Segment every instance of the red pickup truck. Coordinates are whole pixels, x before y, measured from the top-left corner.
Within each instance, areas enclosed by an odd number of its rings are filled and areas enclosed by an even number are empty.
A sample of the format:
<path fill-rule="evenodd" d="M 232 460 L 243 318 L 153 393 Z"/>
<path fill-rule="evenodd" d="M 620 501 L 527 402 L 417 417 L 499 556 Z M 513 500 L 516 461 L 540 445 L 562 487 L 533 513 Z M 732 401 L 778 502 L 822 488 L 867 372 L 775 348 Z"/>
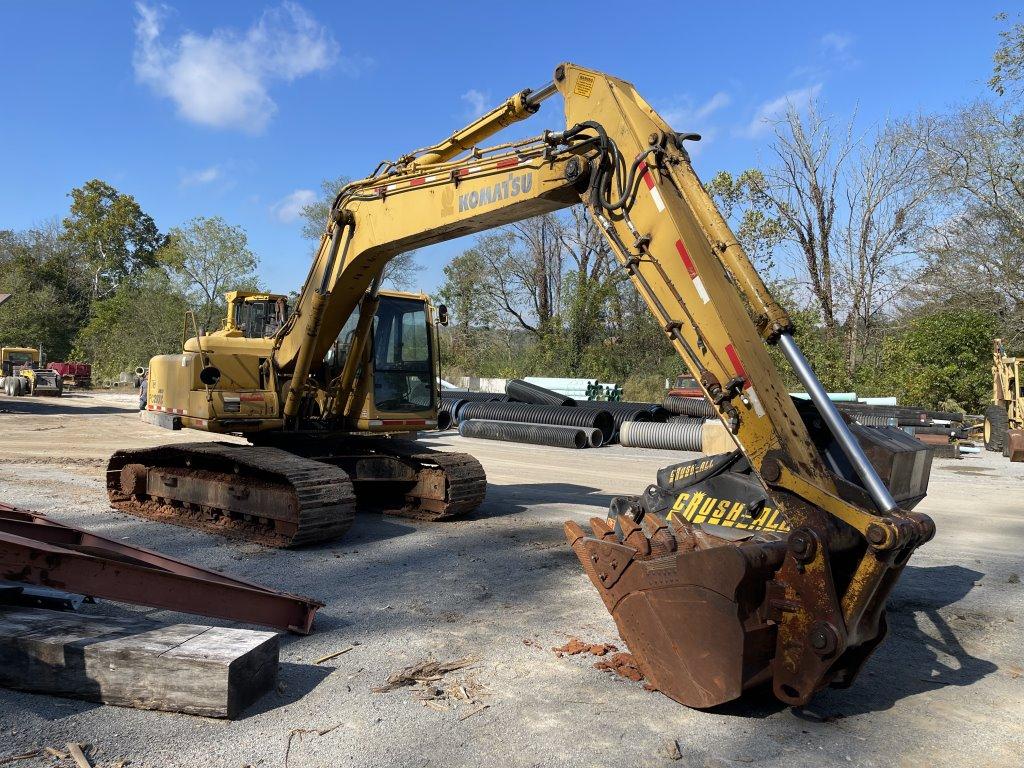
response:
<path fill-rule="evenodd" d="M 704 394 L 695 378 L 689 375 L 680 375 L 676 377 L 674 386 L 670 387 L 667 394 L 671 396 L 690 397 L 704 398 Z"/>

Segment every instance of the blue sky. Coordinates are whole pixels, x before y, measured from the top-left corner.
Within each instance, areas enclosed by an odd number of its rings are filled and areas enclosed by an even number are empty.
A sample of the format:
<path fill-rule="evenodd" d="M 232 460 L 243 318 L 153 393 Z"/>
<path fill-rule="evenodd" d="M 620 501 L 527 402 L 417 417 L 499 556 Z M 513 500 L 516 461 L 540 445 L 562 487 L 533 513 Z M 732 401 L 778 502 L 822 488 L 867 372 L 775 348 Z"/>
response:
<path fill-rule="evenodd" d="M 164 231 L 196 215 L 219 216 L 246 229 L 267 288 L 284 291 L 298 287 L 308 270 L 311 244 L 302 238 L 295 210 L 329 177 L 367 175 L 378 161 L 441 139 L 481 110 L 521 89 L 546 83 L 557 63 L 566 59 L 630 80 L 677 130 L 697 130 L 706 136 L 693 162 L 705 179 L 720 169 L 740 171 L 764 156 L 772 132 L 763 119 L 816 95 L 825 112 L 845 118 L 857 108 L 861 128 L 918 110 L 936 111 L 984 93 L 1000 26 L 993 17 L 1008 5 L 984 2 L 732 3 L 506 3 L 170 2 L 8 2 L 0 6 L 0 228 L 22 229 L 66 213 L 69 189 L 97 177 L 134 196 Z M 456 241 L 421 251 L 423 289 L 435 288 L 445 263 L 470 243 Z M 523 136 L 562 126 L 561 104 L 553 98 L 536 118 L 507 132 Z"/>

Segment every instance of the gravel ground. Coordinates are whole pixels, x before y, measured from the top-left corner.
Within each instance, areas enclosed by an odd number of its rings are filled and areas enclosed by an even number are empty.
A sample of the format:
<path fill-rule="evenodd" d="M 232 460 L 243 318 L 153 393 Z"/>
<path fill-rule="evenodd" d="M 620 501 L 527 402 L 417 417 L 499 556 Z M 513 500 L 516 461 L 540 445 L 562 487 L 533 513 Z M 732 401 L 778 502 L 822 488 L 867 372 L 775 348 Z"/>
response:
<path fill-rule="evenodd" d="M 594 642 L 618 642 L 615 627 L 561 536 L 561 521 L 603 514 L 612 495 L 640 492 L 678 454 L 614 447 L 576 452 L 444 436 L 427 442 L 473 453 L 484 463 L 490 482 L 487 500 L 471 519 L 435 525 L 362 514 L 346 540 L 299 552 L 273 551 L 113 513 L 105 502 L 101 473 L 108 453 L 118 447 L 205 438 L 200 433 L 171 433 L 138 422 L 129 397 L 77 394 L 57 400 L 0 399 L 0 500 L 51 514 L 57 519 L 282 589 L 314 596 L 326 602 L 309 637 L 282 637 L 281 685 L 234 722 L 136 710 L 0 690 L 0 763 L 4 756 L 78 740 L 97 746 L 96 765 L 127 759 L 135 766 L 283 766 L 290 738 L 289 766 L 592 766 L 596 765 L 773 766 L 1019 766 L 1024 747 L 1024 664 L 1022 571 L 1024 468 L 993 454 L 935 462 L 929 496 L 918 508 L 935 517 L 939 535 L 915 555 L 891 599 L 891 635 L 850 690 L 823 692 L 805 709 L 787 708 L 765 696 L 753 696 L 710 711 L 694 711 L 593 667 L 593 657 L 557 656 L 551 651 L 574 634 Z M 472 709 L 463 703 L 443 712 L 422 705 L 407 688 L 381 694 L 370 691 L 398 669 L 425 659 L 447 660 L 473 656 L 473 665 L 448 676 L 474 690 L 488 708 L 461 720 Z M 84 610 L 113 615 L 142 614 L 165 621 L 190 621 L 188 616 L 103 602 Z M 318 666 L 311 661 L 358 642 L 354 650 Z M 668 741 L 677 740 L 681 757 L 674 762 L 664 752 Z M 29 759 L 13 766 L 54 765 L 54 760 Z"/>

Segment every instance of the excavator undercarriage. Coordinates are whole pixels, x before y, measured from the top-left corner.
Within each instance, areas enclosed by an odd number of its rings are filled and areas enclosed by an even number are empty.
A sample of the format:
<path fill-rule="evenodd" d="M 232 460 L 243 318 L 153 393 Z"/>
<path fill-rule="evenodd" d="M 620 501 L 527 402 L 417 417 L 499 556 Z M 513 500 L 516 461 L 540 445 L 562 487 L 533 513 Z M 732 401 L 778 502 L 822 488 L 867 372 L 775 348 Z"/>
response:
<path fill-rule="evenodd" d="M 487 481 L 481 463 L 468 454 L 432 451 L 405 439 L 344 437 L 335 439 L 276 435 L 257 447 L 223 442 L 186 443 L 153 448 L 120 450 L 110 458 L 107 470 L 108 495 L 114 508 L 137 516 L 239 538 L 274 547 L 301 547 L 342 537 L 352 525 L 357 508 L 423 520 L 446 520 L 468 514 L 483 501 Z"/>

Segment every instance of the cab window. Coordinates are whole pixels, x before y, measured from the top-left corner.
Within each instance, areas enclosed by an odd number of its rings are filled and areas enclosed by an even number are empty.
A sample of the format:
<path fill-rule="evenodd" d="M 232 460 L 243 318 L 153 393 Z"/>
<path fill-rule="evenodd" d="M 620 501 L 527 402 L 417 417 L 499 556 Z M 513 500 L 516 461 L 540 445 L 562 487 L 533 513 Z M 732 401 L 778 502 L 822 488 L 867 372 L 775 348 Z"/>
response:
<path fill-rule="evenodd" d="M 423 301 L 383 297 L 374 320 L 374 399 L 377 410 L 387 412 L 420 411 L 430 409 L 433 404 L 433 370 L 426 311 Z"/>

